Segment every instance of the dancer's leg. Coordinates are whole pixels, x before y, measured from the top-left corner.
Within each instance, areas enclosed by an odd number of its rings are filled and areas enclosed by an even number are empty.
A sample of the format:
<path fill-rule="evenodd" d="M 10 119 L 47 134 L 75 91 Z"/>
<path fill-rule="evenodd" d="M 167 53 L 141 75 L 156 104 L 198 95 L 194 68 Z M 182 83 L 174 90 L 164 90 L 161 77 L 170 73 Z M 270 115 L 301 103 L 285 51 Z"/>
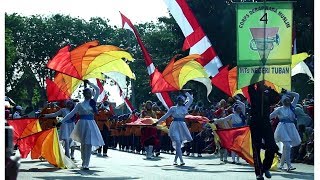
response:
<path fill-rule="evenodd" d="M 70 149 L 70 144 L 69 139 L 66 139 L 64 140 L 65 144 L 64 142 L 65 147 L 64 145 L 65 149 L 65 154 L 69 159 L 70 157 L 70 151 L 69 153 Z"/>
<path fill-rule="evenodd" d="M 179 157 L 181 163 L 183 163 L 182 154 L 181 145 L 183 144 L 180 142 L 176 142 L 176 156 Z M 176 163 L 176 159 L 175 157 L 175 161 Z"/>

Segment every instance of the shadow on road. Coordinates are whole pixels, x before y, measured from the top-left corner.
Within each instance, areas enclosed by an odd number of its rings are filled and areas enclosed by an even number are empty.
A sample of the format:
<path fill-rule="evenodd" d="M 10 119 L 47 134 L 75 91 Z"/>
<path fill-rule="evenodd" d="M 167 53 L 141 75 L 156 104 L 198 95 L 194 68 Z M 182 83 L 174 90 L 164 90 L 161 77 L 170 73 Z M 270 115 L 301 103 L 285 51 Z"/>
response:
<path fill-rule="evenodd" d="M 277 171 L 277 172 L 273 174 L 273 178 L 275 176 L 281 176 L 285 178 L 292 179 L 296 179 L 313 180 L 314 178 L 314 173 L 309 173 L 297 171 L 285 172 L 281 171 Z"/>
<path fill-rule="evenodd" d="M 82 180 L 86 179 L 84 180 L 102 179 L 106 179 L 119 180 L 136 179 L 140 179 L 142 178 L 134 177 L 91 177 L 85 176 L 87 177 L 80 176 L 74 177 L 76 176 L 64 176 L 48 177 L 38 177 L 40 176 L 34 178 L 36 178 L 46 180 L 58 180 L 73 179 Z"/>
<path fill-rule="evenodd" d="M 37 168 L 23 169 L 19 169 L 19 172 L 52 172 L 59 171 L 60 169 L 55 167 L 51 167 L 49 168 L 40 168 L 42 169 Z"/>

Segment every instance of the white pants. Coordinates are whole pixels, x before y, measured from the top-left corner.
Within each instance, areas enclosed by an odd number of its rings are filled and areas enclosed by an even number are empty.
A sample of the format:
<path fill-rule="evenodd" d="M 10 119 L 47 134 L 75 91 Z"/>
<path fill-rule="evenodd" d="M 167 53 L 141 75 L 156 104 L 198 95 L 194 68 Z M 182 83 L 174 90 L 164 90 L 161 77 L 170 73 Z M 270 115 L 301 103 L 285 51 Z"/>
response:
<path fill-rule="evenodd" d="M 235 157 L 237 157 L 237 163 L 239 163 L 239 159 L 240 159 L 238 155 L 233 151 L 231 151 L 232 161 L 235 162 Z"/>
<path fill-rule="evenodd" d="M 174 162 L 177 162 L 178 156 L 179 158 L 181 163 L 183 163 L 182 154 L 182 150 L 181 149 L 182 143 L 180 142 L 175 142 L 176 148 L 176 154 L 175 155 Z"/>
<path fill-rule="evenodd" d="M 89 167 L 90 157 L 91 157 L 92 145 L 90 144 L 81 144 L 81 152 L 82 166 L 83 168 L 87 168 Z"/>
<path fill-rule="evenodd" d="M 289 169 L 291 166 L 291 161 L 290 157 L 291 149 L 290 143 L 289 141 L 285 141 L 281 143 L 283 143 L 283 150 L 280 162 L 280 166 L 283 167 L 284 163 L 286 162 Z"/>
<path fill-rule="evenodd" d="M 221 147 L 220 146 L 220 151 L 219 149 L 220 155 L 220 160 L 223 161 L 227 161 L 228 154 L 227 150 Z"/>

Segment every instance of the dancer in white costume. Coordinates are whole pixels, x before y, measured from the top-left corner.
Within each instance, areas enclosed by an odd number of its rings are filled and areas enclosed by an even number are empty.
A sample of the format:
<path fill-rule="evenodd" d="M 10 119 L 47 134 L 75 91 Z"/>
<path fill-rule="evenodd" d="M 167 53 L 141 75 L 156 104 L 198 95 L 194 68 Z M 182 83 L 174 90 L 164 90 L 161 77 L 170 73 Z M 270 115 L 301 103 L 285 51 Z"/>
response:
<path fill-rule="evenodd" d="M 245 119 L 246 121 L 245 112 L 245 104 L 239 100 L 236 100 L 236 102 L 234 105 L 233 109 L 233 113 L 225 117 L 214 120 L 215 124 L 223 122 L 226 123 L 231 122 L 232 124 L 232 128 L 241 127 L 246 125 Z M 232 164 L 240 164 L 239 157 L 234 151 L 231 151 L 232 160 Z M 237 162 L 235 161 L 235 157 L 237 157 Z"/>
<path fill-rule="evenodd" d="M 274 136 L 276 142 L 282 142 L 284 146 L 283 147 L 283 151 L 282 156 L 280 162 L 280 169 L 283 169 L 284 163 L 286 161 L 288 167 L 287 171 L 293 170 L 295 169 L 291 164 L 290 155 L 291 147 L 297 146 L 301 143 L 301 139 L 297 130 L 294 123 L 296 119 L 296 114 L 295 116 L 294 110 L 296 106 L 299 99 L 299 94 L 294 92 L 287 92 L 282 96 L 281 101 L 283 105 L 283 106 L 280 107 L 274 110 L 270 115 L 270 119 L 272 119 L 276 117 L 278 117 L 280 121 L 275 131 Z M 290 102 L 290 96 L 294 97 L 292 102 Z"/>
<path fill-rule="evenodd" d="M 185 105 L 185 97 L 181 95 L 178 96 L 177 101 L 178 101 L 176 106 L 172 106 L 165 115 L 162 116 L 156 124 L 158 124 L 163 121 L 167 119 L 171 115 L 174 119 L 169 128 L 169 135 L 171 139 L 173 147 L 175 148 L 176 152 L 176 154 L 174 160 L 174 165 L 177 165 L 177 158 L 179 157 L 180 161 L 180 165 L 185 165 L 185 164 L 182 158 L 182 152 L 181 147 L 182 149 L 184 142 L 189 142 L 193 140 L 190 133 L 188 128 L 185 122 L 185 117 L 188 113 L 188 109 L 192 103 L 193 101 L 193 97 L 187 92 L 183 93 L 188 97 L 188 101 Z"/>
<path fill-rule="evenodd" d="M 70 147 L 71 146 L 72 140 L 70 137 L 70 135 L 72 132 L 74 128 L 75 124 L 75 120 L 76 120 L 75 116 L 74 116 L 69 119 L 64 122 L 66 123 L 61 124 L 60 130 L 59 139 L 64 141 L 65 153 L 66 156 L 72 159 L 74 159 L 74 146 Z M 73 110 L 74 106 L 74 103 L 70 100 L 65 101 L 65 103 L 66 107 L 61 109 L 58 111 L 54 113 L 46 114 L 43 115 L 44 118 L 52 118 L 60 116 L 64 117 Z M 71 147 L 71 152 L 70 154 L 70 149 Z"/>
<path fill-rule="evenodd" d="M 77 113 L 80 115 L 80 119 L 77 123 L 70 137 L 74 140 L 81 143 L 81 148 L 82 170 L 89 170 L 89 165 L 91 154 L 92 148 L 93 146 L 97 148 L 104 145 L 104 142 L 98 127 L 94 119 L 94 114 L 97 112 L 96 101 L 99 95 L 99 88 L 93 84 L 86 80 L 85 80 L 90 86 L 94 88 L 95 92 L 94 98 L 91 99 L 93 93 L 91 89 L 87 88 L 83 90 L 84 100 L 83 102 L 77 104 L 73 110 L 69 114 L 65 116 L 59 124 L 64 123 L 73 116 Z"/>

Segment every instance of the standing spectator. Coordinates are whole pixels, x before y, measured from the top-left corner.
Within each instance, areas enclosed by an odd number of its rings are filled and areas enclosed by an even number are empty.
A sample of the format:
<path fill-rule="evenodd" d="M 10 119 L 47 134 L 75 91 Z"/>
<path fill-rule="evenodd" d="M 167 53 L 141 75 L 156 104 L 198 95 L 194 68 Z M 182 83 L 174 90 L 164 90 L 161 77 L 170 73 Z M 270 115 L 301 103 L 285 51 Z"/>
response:
<path fill-rule="evenodd" d="M 19 105 L 18 105 L 14 107 L 14 113 L 12 117 L 14 119 L 22 118 L 22 107 Z"/>

